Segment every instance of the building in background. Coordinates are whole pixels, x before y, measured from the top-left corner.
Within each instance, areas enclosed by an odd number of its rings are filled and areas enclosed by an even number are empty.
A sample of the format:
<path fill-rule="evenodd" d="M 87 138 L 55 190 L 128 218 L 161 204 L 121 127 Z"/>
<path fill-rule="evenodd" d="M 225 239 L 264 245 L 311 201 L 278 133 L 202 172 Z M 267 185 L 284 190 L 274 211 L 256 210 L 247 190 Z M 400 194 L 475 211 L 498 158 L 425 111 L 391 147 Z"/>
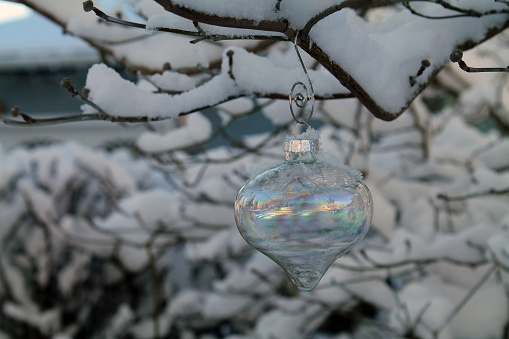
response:
<path fill-rule="evenodd" d="M 64 33 L 61 27 L 37 13 L 23 7 L 18 7 L 17 17 L 10 18 L 0 15 L 0 114 L 9 115 L 12 107 L 19 106 L 22 112 L 29 114 L 35 118 L 80 113 L 81 102 L 72 97 L 66 90 L 60 87 L 60 80 L 65 77 L 70 78 L 77 89 L 81 89 L 85 84 L 88 68 L 100 60 L 98 52 L 84 41 Z M 17 145 L 51 141 L 74 140 L 93 146 L 103 145 L 115 141 L 132 141 L 144 128 L 132 125 L 125 128 L 119 124 L 100 122 L 79 122 L 33 128 L 7 126 L 0 123 L 0 143 L 4 148 L 9 149 Z M 0 5 L 23 6 L 0 1 Z"/>

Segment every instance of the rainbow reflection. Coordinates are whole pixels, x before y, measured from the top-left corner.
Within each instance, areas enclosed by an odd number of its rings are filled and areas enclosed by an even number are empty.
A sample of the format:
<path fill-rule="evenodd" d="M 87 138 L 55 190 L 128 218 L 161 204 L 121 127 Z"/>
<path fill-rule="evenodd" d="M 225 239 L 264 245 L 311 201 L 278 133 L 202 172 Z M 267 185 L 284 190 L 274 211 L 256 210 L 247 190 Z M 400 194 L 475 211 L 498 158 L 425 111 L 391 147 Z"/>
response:
<path fill-rule="evenodd" d="M 352 175 L 327 164 L 318 163 L 294 164 L 286 162 L 278 167 L 268 170 L 247 183 L 238 194 L 235 206 L 235 216 L 240 233 L 249 244 L 268 256 L 285 269 L 292 279 L 302 290 L 308 290 L 314 287 L 331 263 L 347 251 L 366 234 L 370 227 L 373 209 L 371 196 L 366 186 Z"/>

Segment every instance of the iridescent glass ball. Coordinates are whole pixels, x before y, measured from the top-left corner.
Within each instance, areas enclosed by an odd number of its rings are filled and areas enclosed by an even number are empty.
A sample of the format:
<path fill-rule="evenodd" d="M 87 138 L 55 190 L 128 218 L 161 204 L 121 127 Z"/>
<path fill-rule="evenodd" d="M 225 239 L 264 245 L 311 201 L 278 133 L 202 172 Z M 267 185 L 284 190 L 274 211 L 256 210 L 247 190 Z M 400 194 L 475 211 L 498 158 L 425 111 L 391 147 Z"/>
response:
<path fill-rule="evenodd" d="M 319 142 L 318 138 L 294 137 L 287 137 L 285 144 L 286 161 L 278 166 L 268 169 L 247 182 L 238 193 L 235 205 L 235 218 L 240 233 L 248 243 L 270 258 L 283 268 L 301 291 L 310 291 L 314 289 L 331 264 L 365 236 L 371 225 L 373 206 L 371 195 L 367 187 L 360 180 L 361 174 L 336 161 L 329 158 L 318 150 Z"/>

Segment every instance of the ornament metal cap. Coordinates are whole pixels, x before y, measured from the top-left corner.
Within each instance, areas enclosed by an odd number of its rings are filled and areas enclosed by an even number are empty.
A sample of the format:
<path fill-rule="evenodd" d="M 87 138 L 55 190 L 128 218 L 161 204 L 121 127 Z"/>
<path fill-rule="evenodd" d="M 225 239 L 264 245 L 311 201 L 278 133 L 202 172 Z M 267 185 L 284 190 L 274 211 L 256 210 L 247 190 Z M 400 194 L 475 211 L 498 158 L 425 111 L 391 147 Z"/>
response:
<path fill-rule="evenodd" d="M 297 138 L 294 136 L 289 136 L 285 138 L 284 148 L 285 156 L 287 161 L 315 161 L 319 148 L 319 139 L 315 138 Z"/>

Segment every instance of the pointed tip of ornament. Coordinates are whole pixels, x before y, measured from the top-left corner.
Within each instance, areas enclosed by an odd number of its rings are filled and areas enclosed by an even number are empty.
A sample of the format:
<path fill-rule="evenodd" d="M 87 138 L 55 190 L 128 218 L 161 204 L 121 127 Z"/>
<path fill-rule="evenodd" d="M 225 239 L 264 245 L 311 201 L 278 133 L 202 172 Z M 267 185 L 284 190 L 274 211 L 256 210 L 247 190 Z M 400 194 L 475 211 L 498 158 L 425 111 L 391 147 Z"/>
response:
<path fill-rule="evenodd" d="M 297 286 L 299 290 L 300 291 L 304 293 L 309 293 L 313 291 L 316 286 L 316 284 L 314 287 L 310 288 L 299 286 Z"/>
<path fill-rule="evenodd" d="M 337 249 L 327 250 L 322 249 L 314 250 L 308 249 L 304 252 L 280 253 L 270 252 L 264 251 L 262 252 L 279 265 L 287 274 L 300 291 L 307 292 L 314 290 L 332 263 L 338 258 Z"/>
<path fill-rule="evenodd" d="M 307 271 L 287 272 L 290 277 L 293 283 L 297 286 L 300 291 L 305 292 L 311 292 L 316 287 L 323 276 L 322 272 L 314 270 L 305 270 Z"/>
<path fill-rule="evenodd" d="M 311 292 L 319 283 L 332 262 L 334 261 L 332 257 L 324 255 L 317 260 L 313 260 L 309 262 L 302 261 L 303 258 L 293 258 L 293 264 L 282 266 L 292 281 L 298 288 L 301 292 Z"/>

